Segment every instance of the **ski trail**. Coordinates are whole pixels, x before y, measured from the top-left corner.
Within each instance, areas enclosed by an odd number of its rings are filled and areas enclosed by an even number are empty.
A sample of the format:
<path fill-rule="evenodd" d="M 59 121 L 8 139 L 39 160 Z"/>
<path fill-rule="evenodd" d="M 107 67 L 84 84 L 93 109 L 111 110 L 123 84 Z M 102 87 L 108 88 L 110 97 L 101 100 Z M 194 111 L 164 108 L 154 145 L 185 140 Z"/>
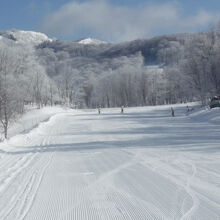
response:
<path fill-rule="evenodd" d="M 24 219 L 29 210 L 30 209 L 36 195 L 41 183 L 44 176 L 45 172 L 49 165 L 52 159 L 53 155 L 50 155 L 48 160 L 48 156 L 44 156 L 46 157 L 40 159 L 37 163 L 42 165 L 34 169 L 34 170 L 31 174 L 28 179 L 25 180 L 25 185 L 22 186 L 22 189 L 18 189 L 17 194 L 12 198 L 10 202 L 10 206 L 6 206 L 6 209 L 1 216 L 1 219 L 11 219 L 13 215 L 14 217 L 12 218 L 20 220 Z"/>
<path fill-rule="evenodd" d="M 49 159 L 48 161 L 42 170 L 42 172 L 39 177 L 38 175 L 38 180 L 36 181 L 30 182 L 31 184 L 29 185 L 33 187 L 33 184 L 36 184 L 36 186 L 34 190 L 34 192 L 30 192 L 33 191 L 31 189 L 33 188 L 29 187 L 30 190 L 27 191 L 26 200 L 25 198 L 25 203 L 23 204 L 17 219 L 22 220 L 27 216 L 28 212 L 31 208 L 33 204 L 34 200 L 36 196 L 42 181 L 46 171 L 50 164 L 53 158 L 53 154 L 51 154 Z M 32 174 L 35 175 L 35 174 L 36 173 Z M 36 179 L 35 177 L 34 180 Z"/>
<path fill-rule="evenodd" d="M 198 198 L 197 198 L 196 194 L 191 188 L 191 184 L 193 180 L 196 173 L 196 168 L 195 164 L 192 164 L 192 171 L 193 171 L 191 176 L 188 178 L 187 183 L 185 188 L 187 193 L 191 196 L 192 200 L 192 205 L 190 209 L 182 216 L 180 220 L 184 220 L 189 219 L 191 218 L 196 209 L 198 209 L 199 205 L 199 203 L 200 203 Z"/>
<path fill-rule="evenodd" d="M 106 180 L 108 178 L 115 175 L 121 171 L 122 170 L 128 168 L 128 167 L 133 165 L 134 163 L 138 161 L 140 155 L 140 151 L 137 151 L 135 155 L 132 158 L 132 159 L 127 162 L 124 163 L 117 167 L 112 170 L 109 171 L 104 174 L 94 182 L 87 187 L 90 188 L 96 185 L 96 184 Z"/>
<path fill-rule="evenodd" d="M 208 219 L 217 220 L 220 215 L 220 199 L 219 178 L 220 154 L 218 148 L 220 134 L 217 127 L 210 125 L 209 129 L 199 128 L 205 124 L 195 123 L 184 117 L 161 117 L 161 110 L 146 111 L 141 116 L 135 108 L 134 113 L 121 115 L 108 113 L 98 116 L 90 112 L 83 112 L 77 115 L 68 113 L 55 117 L 28 134 L 24 144 L 20 143 L 16 153 L 2 155 L 0 159 L 0 220 L 40 220 L 44 219 L 53 220 L 126 220 L 197 219 L 204 220 Z M 202 149 L 200 142 L 205 141 L 215 147 L 211 153 L 207 150 Z M 205 139 L 205 137 L 212 133 L 213 128 L 217 139 Z M 193 144 L 189 141 L 192 137 Z M 200 133 L 204 134 L 204 139 Z"/>
<path fill-rule="evenodd" d="M 5 189 L 10 183 L 11 182 L 21 173 L 22 173 L 23 170 L 28 167 L 28 166 L 36 155 L 30 154 L 30 156 L 26 156 L 22 158 L 13 166 L 8 168 L 6 172 L 6 174 L 4 174 L 0 181 L 0 193 L 5 190 Z"/>
<path fill-rule="evenodd" d="M 38 152 L 31 153 L 25 154 L 23 156 L 19 156 L 17 160 L 14 164 L 10 163 L 8 164 L 10 165 L 2 176 L 2 183 L 0 188 L 0 192 L 4 193 L 7 187 L 9 189 L 13 184 L 12 180 L 20 179 L 24 184 L 13 186 L 15 191 L 10 198 L 10 202 L 5 206 L 4 206 L 0 212 L 0 219 L 24 219 L 29 210 L 30 209 L 41 183 L 46 170 L 50 163 L 52 159 L 53 154 L 42 155 Z M 41 141 L 41 150 L 48 142 L 48 136 Z M 16 158 L 16 154 L 12 154 L 14 155 L 9 155 L 9 158 Z M 22 180 L 22 176 L 24 176 L 23 180 Z"/>
<path fill-rule="evenodd" d="M 49 155 L 48 156 L 44 156 L 46 157 L 45 162 L 46 160 L 46 164 L 41 168 L 39 166 L 36 171 L 35 170 L 33 175 L 35 175 L 37 172 L 37 180 L 31 184 L 29 185 L 33 187 L 29 187 L 30 190 L 27 191 L 25 202 L 22 206 L 19 213 L 17 218 L 18 220 L 22 220 L 25 219 L 29 211 L 32 207 L 36 196 L 41 184 L 47 169 L 48 169 L 49 165 L 50 165 L 54 155 L 54 153 L 49 153 Z M 43 139 L 41 145 L 42 149 L 47 146 L 50 142 L 50 136 L 45 136 L 47 137 Z M 53 130 L 52 128 L 50 132 L 54 131 Z M 30 189 L 34 188 L 33 189 L 33 190 Z"/>

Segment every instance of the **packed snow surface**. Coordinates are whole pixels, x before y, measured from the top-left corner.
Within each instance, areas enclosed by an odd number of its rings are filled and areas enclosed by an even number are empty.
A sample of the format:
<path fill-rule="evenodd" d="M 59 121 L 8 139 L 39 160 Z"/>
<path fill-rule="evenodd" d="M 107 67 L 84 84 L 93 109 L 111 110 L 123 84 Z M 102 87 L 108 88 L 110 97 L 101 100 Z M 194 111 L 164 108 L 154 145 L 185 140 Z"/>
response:
<path fill-rule="evenodd" d="M 15 136 L 0 144 L 0 220 L 15 220 L 26 219 L 31 220 L 54 219 L 99 220 L 122 220 L 173 219 L 220 220 L 220 109 L 186 111 L 186 105 L 174 106 L 175 112 L 175 117 L 171 117 L 170 106 L 166 106 L 139 108 L 125 108 L 125 113 L 120 115 L 120 109 L 102 109 L 99 116 L 96 110 L 79 111 L 71 110 L 55 111 L 47 121 L 41 123 L 26 133 Z"/>

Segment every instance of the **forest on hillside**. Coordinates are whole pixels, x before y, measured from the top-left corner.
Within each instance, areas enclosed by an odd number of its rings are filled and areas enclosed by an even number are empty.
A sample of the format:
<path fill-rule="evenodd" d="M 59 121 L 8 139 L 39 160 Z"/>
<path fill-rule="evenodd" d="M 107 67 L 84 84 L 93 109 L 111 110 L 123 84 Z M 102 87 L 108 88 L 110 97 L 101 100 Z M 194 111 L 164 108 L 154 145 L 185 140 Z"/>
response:
<path fill-rule="evenodd" d="M 206 104 L 211 96 L 220 94 L 220 30 L 217 28 L 205 33 L 183 34 L 155 37 L 155 38 L 115 44 L 84 45 L 76 42 L 65 42 L 57 40 L 45 41 L 34 46 L 16 41 L 15 37 L 4 32 L 0 32 L 0 121 L 6 138 L 9 124 L 19 115 L 23 113 L 25 104 L 35 104 L 40 108 L 41 106 L 58 104 L 67 105 L 76 108 L 86 108 L 128 106 L 139 106 L 167 104 L 196 101 Z"/>
<path fill-rule="evenodd" d="M 95 107 L 100 106 L 104 107 L 129 106 L 134 106 L 153 105 L 185 102 L 199 100 L 204 104 L 208 101 L 209 97 L 219 93 L 220 73 L 220 31 L 216 29 L 206 33 L 184 34 L 157 37 L 147 40 L 139 40 L 117 44 L 85 45 L 81 45 L 74 42 L 68 43 L 59 41 L 49 42 L 45 42 L 38 46 L 36 50 L 39 61 L 45 69 L 47 74 L 56 84 L 59 90 L 59 96 L 67 102 L 79 107 Z"/>

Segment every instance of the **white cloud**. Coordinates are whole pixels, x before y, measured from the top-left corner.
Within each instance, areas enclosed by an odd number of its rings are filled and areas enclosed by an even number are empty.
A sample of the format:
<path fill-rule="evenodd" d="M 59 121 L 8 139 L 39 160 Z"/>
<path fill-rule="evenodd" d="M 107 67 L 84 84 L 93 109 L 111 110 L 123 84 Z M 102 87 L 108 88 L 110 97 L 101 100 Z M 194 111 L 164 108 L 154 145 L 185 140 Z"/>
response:
<path fill-rule="evenodd" d="M 130 40 L 138 38 L 150 37 L 156 34 L 161 34 L 178 32 L 195 31 L 201 28 L 204 28 L 217 22 L 220 17 L 220 14 L 213 14 L 207 11 L 199 11 L 196 15 L 185 17 L 179 5 L 173 3 L 169 3 L 157 5 L 146 5 L 142 7 L 135 7 L 133 8 L 124 6 L 112 5 L 106 0 L 93 0 L 82 3 L 74 1 L 64 5 L 58 10 L 48 15 L 43 21 L 42 26 L 43 31 L 50 34 L 68 37 L 73 37 L 77 35 L 76 33 L 86 33 L 93 37 L 98 37 L 105 40 L 112 41 L 119 41 Z"/>

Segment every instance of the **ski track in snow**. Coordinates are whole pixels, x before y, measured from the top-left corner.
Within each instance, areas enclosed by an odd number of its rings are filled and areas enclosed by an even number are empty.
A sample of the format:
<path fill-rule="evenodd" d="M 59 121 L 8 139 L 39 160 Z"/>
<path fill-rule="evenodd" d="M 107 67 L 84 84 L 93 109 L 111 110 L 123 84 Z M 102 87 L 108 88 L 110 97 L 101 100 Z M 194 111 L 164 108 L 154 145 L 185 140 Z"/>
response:
<path fill-rule="evenodd" d="M 185 107 L 177 107 L 175 118 L 169 117 L 169 107 L 162 107 L 158 108 L 132 108 L 122 115 L 117 113 L 118 109 L 106 110 L 105 114 L 97 115 L 95 111 L 69 112 L 56 115 L 28 133 L 24 134 L 24 138 L 19 137 L 18 143 L 13 139 L 13 150 L 6 152 L 0 151 L 0 220 L 40 220 L 44 219 L 53 220 L 57 219 L 66 220 L 131 220 L 178 219 L 182 220 L 191 219 L 205 220 L 209 219 L 216 220 L 220 219 L 220 124 L 204 120 L 200 120 L 198 116 L 194 119 L 185 115 Z"/>

